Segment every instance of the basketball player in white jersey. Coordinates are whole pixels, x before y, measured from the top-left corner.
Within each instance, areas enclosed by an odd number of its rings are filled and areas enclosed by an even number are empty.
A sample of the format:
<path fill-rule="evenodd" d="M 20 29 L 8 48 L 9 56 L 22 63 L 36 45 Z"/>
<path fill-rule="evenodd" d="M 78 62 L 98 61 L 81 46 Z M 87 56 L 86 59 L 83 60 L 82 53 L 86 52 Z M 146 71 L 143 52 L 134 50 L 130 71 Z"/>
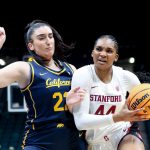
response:
<path fill-rule="evenodd" d="M 93 58 L 94 64 L 88 65 L 81 68 L 76 71 L 73 76 L 72 83 L 72 88 L 80 86 L 82 88 L 86 90 L 86 95 L 84 99 L 81 103 L 77 104 L 73 107 L 73 113 L 75 120 L 76 125 L 79 130 L 86 130 L 85 136 L 88 143 L 88 150 L 144 150 L 144 144 L 140 135 L 139 130 L 136 123 L 130 123 L 136 121 L 141 121 L 148 120 L 148 116 L 144 115 L 138 116 L 136 113 L 143 110 L 138 110 L 132 111 L 128 110 L 126 103 L 126 93 L 130 91 L 136 85 L 140 84 L 140 82 L 136 75 L 128 71 L 114 65 L 112 64 L 118 60 L 118 45 L 116 39 L 112 36 L 108 35 L 104 35 L 97 39 L 95 43 L 94 48 L 91 54 Z"/>

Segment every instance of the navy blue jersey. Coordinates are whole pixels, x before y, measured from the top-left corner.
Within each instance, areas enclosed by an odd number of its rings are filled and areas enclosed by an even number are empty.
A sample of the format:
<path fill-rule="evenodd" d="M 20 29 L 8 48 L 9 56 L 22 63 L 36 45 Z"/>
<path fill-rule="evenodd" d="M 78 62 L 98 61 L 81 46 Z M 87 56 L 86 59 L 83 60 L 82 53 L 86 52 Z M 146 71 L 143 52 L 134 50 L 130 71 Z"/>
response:
<path fill-rule="evenodd" d="M 59 71 L 55 71 L 43 66 L 39 64 L 34 60 L 30 63 L 31 69 L 31 82 L 26 88 L 21 90 L 25 97 L 27 105 L 28 111 L 26 125 L 25 130 L 25 134 L 23 142 L 23 147 L 27 145 L 32 146 L 36 145 L 44 149 L 50 149 L 54 150 L 61 149 L 63 146 L 67 150 L 71 150 L 82 149 L 79 145 L 78 139 L 79 141 L 78 131 L 75 126 L 73 116 L 69 111 L 66 104 L 66 96 L 71 87 L 71 80 L 73 73 L 73 71 L 69 64 L 60 61 L 56 64 L 63 68 Z"/>

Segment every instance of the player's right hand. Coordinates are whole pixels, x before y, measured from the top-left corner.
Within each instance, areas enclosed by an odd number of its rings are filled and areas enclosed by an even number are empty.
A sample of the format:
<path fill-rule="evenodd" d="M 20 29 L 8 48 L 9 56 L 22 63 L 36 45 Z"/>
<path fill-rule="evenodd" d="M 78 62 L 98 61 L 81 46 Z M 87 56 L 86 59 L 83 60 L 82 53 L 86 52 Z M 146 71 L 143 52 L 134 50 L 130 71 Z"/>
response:
<path fill-rule="evenodd" d="M 126 102 L 121 110 L 117 113 L 113 115 L 113 118 L 114 122 L 125 121 L 133 122 L 136 121 L 144 121 L 149 120 L 149 115 L 147 114 L 143 114 L 139 115 L 138 113 L 143 110 L 143 108 L 135 110 L 129 110 L 127 106 L 127 102 Z"/>

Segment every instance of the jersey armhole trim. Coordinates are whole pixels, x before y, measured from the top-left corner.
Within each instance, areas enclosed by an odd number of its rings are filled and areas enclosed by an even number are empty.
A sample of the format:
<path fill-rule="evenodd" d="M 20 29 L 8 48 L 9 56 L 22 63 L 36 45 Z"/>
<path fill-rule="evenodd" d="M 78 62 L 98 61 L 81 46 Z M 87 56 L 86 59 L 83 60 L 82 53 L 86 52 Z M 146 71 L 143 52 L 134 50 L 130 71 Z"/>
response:
<path fill-rule="evenodd" d="M 20 92 L 23 92 L 29 89 L 29 88 L 32 84 L 34 80 L 34 69 L 31 63 L 29 61 L 30 71 L 30 78 L 31 76 L 29 84 L 24 88 L 20 90 L 22 91 Z"/>

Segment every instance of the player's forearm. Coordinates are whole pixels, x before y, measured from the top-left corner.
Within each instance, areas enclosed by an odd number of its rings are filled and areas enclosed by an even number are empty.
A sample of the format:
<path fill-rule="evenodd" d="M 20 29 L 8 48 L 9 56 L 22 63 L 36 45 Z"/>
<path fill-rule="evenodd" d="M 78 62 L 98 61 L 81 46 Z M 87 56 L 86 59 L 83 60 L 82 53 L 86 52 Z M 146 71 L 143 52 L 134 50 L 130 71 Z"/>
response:
<path fill-rule="evenodd" d="M 124 120 L 120 115 L 116 114 L 114 115 L 113 116 L 113 121 L 116 122 L 114 123 L 119 122 Z"/>
<path fill-rule="evenodd" d="M 101 116 L 101 115 L 85 114 L 79 114 L 77 115 L 78 114 L 74 115 L 76 125 L 79 130 L 83 130 L 92 129 L 104 127 L 108 125 L 110 125 L 114 123 L 112 116 L 113 115 L 107 115 Z"/>

